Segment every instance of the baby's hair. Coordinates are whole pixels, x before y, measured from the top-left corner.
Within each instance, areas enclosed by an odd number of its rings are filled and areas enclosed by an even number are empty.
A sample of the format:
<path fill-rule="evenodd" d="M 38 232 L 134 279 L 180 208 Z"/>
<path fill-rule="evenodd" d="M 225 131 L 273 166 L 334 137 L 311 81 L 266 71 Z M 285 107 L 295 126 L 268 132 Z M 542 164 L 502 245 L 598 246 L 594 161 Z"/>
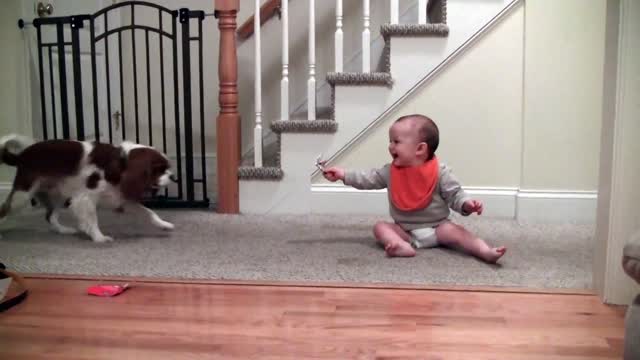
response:
<path fill-rule="evenodd" d="M 431 160 L 433 157 L 438 147 L 439 143 L 439 131 L 437 126 L 434 121 L 430 118 L 426 116 L 418 114 L 413 114 L 409 115 L 403 116 L 396 120 L 396 123 L 407 120 L 413 120 L 418 128 L 418 134 L 420 142 L 425 142 L 428 146 L 428 150 L 429 152 L 427 160 Z"/>

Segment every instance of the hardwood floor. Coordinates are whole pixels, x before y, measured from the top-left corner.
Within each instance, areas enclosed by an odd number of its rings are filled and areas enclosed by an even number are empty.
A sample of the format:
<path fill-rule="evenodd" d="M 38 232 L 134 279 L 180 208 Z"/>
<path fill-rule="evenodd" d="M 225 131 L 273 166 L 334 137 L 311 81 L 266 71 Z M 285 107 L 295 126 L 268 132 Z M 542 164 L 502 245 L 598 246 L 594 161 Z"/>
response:
<path fill-rule="evenodd" d="M 602 305 L 596 296 L 584 294 L 539 294 L 493 291 L 372 289 L 352 288 L 140 282 L 116 298 L 103 298 L 86 295 L 86 287 L 105 281 L 30 278 L 28 282 L 31 292 L 26 302 L 0 315 L 0 359 L 199 359 L 204 358 L 273 359 L 525 359 L 620 359 L 622 355 L 624 308 Z"/>

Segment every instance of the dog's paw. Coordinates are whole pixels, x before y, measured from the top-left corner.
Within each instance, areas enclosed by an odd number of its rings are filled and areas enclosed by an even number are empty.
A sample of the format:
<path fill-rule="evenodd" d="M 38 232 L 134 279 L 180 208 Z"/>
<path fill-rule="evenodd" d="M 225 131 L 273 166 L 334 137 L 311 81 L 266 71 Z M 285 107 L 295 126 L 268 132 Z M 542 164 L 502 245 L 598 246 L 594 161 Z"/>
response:
<path fill-rule="evenodd" d="M 97 237 L 93 239 L 94 242 L 98 243 L 102 243 L 111 242 L 115 240 L 111 237 L 107 236 L 103 236 L 101 237 Z"/>
<path fill-rule="evenodd" d="M 162 230 L 169 231 L 174 230 L 175 226 L 171 223 L 166 221 L 160 220 L 162 221 L 158 222 L 158 227 L 162 229 Z"/>

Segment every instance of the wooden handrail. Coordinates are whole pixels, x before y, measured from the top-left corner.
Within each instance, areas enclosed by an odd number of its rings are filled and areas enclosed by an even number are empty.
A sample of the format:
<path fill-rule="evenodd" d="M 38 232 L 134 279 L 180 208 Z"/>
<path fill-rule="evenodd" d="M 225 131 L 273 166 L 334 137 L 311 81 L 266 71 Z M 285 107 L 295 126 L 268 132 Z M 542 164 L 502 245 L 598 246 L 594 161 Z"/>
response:
<path fill-rule="evenodd" d="M 275 15 L 280 16 L 281 0 L 269 0 L 260 7 L 260 24 L 261 26 Z M 254 15 L 252 15 L 239 27 L 237 31 L 237 35 L 240 40 L 245 40 L 252 36 L 254 31 Z"/>
<path fill-rule="evenodd" d="M 217 161 L 218 199 L 217 212 L 222 213 L 230 213 L 235 214 L 239 213 L 239 189 L 238 168 L 240 164 L 241 139 L 240 124 L 240 117 L 238 110 L 237 65 L 237 56 L 235 36 L 236 26 L 236 17 L 239 7 L 239 0 L 215 0 L 215 14 L 219 21 L 218 26 L 220 31 L 218 72 L 219 76 L 219 114 L 216 120 L 217 136 Z"/>

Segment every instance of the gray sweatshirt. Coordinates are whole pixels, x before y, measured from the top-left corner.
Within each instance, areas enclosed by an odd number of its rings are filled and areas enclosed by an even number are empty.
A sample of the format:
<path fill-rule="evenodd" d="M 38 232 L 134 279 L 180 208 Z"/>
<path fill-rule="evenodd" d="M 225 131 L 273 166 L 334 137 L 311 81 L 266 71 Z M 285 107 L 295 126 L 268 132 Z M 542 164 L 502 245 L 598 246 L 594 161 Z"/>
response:
<path fill-rule="evenodd" d="M 409 231 L 416 229 L 428 227 L 434 227 L 447 220 L 450 213 L 450 208 L 460 213 L 465 216 L 470 215 L 462 211 L 462 205 L 470 198 L 466 192 L 462 189 L 460 184 L 447 165 L 440 161 L 439 168 L 439 180 L 434 191 L 431 202 L 424 209 L 411 211 L 404 211 L 396 208 L 391 200 L 390 189 L 388 196 L 390 215 L 404 230 Z M 345 175 L 344 184 L 359 189 L 377 189 L 390 188 L 390 164 L 387 164 L 379 169 L 373 169 L 366 171 L 346 171 Z"/>

